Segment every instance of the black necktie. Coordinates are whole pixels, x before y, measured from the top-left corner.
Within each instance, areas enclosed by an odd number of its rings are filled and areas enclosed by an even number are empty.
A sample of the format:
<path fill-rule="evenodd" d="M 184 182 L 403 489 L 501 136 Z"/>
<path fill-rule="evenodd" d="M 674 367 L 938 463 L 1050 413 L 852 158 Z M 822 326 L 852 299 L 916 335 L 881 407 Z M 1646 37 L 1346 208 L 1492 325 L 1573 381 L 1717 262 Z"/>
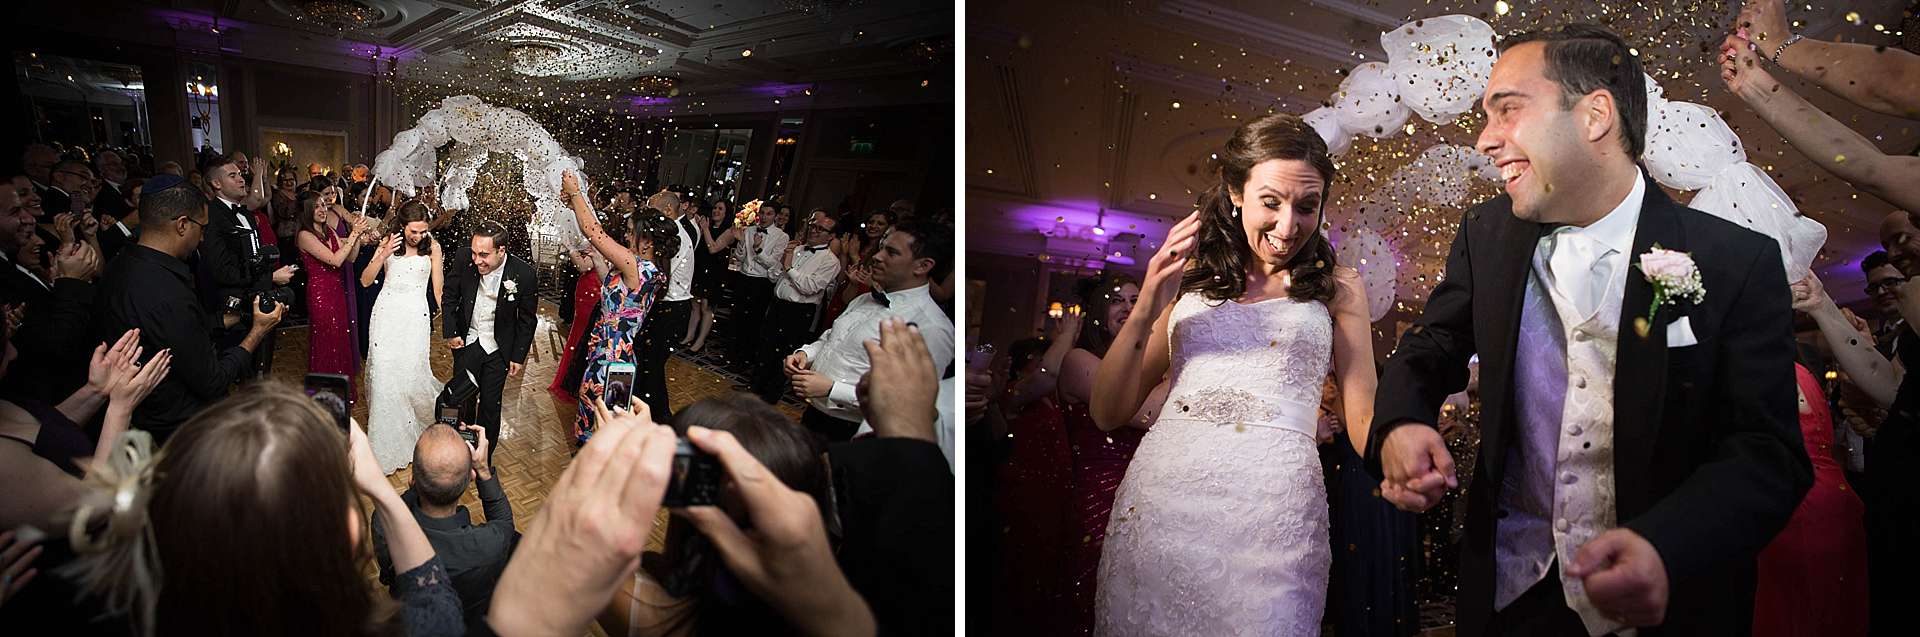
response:
<path fill-rule="evenodd" d="M 879 290 L 875 290 L 871 292 L 872 299 L 884 307 L 890 307 L 890 300 L 888 296 L 885 292 Z"/>

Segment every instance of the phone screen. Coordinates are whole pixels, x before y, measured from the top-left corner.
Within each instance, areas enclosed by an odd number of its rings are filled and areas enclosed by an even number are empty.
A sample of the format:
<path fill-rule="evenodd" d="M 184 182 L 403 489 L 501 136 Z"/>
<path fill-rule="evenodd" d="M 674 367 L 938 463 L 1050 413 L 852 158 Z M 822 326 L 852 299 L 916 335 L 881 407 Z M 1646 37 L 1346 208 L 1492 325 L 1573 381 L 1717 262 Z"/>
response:
<path fill-rule="evenodd" d="M 630 410 L 632 403 L 632 387 L 635 375 L 635 367 L 633 363 L 616 362 L 609 364 L 603 399 L 608 408 L 617 407 Z"/>

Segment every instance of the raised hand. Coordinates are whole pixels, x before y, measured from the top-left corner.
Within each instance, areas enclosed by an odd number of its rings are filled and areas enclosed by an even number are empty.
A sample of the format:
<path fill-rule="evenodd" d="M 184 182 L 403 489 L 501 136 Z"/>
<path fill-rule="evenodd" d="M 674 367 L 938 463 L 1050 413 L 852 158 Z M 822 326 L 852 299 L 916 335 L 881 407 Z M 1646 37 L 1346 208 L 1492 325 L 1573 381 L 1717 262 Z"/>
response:
<path fill-rule="evenodd" d="M 1604 532 L 1578 549 L 1572 562 L 1565 567 L 1566 575 L 1582 579 L 1589 598 L 1597 609 L 1614 620 L 1635 627 L 1654 626 L 1663 623 L 1669 596 L 1669 584 L 1663 560 L 1654 546 L 1638 533 L 1626 528 L 1616 528 Z"/>
<path fill-rule="evenodd" d="M 110 399 L 115 405 L 124 405 L 130 408 L 139 405 L 169 373 L 172 356 L 170 348 L 159 352 L 143 366 L 136 366 L 131 359 L 116 374 L 116 379 L 111 390 Z"/>
<path fill-rule="evenodd" d="M 114 387 L 117 369 L 136 361 L 143 352 L 140 342 L 140 330 L 136 328 L 127 331 L 111 345 L 103 342 L 95 347 L 89 365 L 87 386 L 100 394 L 110 394 Z"/>
<path fill-rule="evenodd" d="M 562 175 L 561 189 L 564 196 L 571 196 L 581 191 L 578 177 L 571 171 L 564 171 Z"/>
<path fill-rule="evenodd" d="M 1760 47 L 1759 52 L 1770 58 L 1775 50 L 1791 37 L 1790 26 L 1785 14 L 1784 0 L 1746 0 L 1736 21 L 1737 28 L 1745 29 L 1749 38 Z"/>
<path fill-rule="evenodd" d="M 1171 230 L 1160 248 L 1150 260 L 1141 295 L 1154 300 L 1149 317 L 1172 300 L 1179 287 L 1179 278 L 1183 273 L 1197 243 L 1197 235 L 1201 224 L 1200 213 L 1196 211 L 1177 223 Z"/>
<path fill-rule="evenodd" d="M 378 245 L 376 254 L 376 258 L 386 257 L 397 253 L 401 250 L 402 238 L 398 232 L 390 235 Z"/>
<path fill-rule="evenodd" d="M 924 339 L 918 330 L 897 317 L 881 321 L 879 339 L 863 342 L 872 366 L 855 388 L 862 407 L 878 436 L 915 438 L 930 441 L 936 441 L 935 421 L 938 417 L 936 399 L 939 387 L 939 377 Z M 869 382 L 873 378 L 883 379 L 877 383 Z"/>
<path fill-rule="evenodd" d="M 69 242 L 53 256 L 52 274 L 55 279 L 70 278 L 86 281 L 90 281 L 98 275 L 100 269 L 99 254 L 90 244 L 83 242 Z"/>
<path fill-rule="evenodd" d="M 1779 82 L 1765 69 L 1765 64 L 1758 51 L 1758 46 L 1746 38 L 1744 31 L 1726 36 L 1720 48 L 1720 62 L 1721 78 L 1731 92 L 1749 102 L 1763 97 L 1779 88 Z"/>
<path fill-rule="evenodd" d="M 1055 323 L 1051 332 L 1050 337 L 1053 342 L 1072 342 L 1077 339 L 1083 325 L 1084 315 L 1076 311 L 1070 311 L 1063 314 Z"/>
<path fill-rule="evenodd" d="M 1797 311 L 1805 313 L 1813 311 L 1821 306 L 1825 298 L 1823 284 L 1816 275 L 1810 273 L 1807 277 L 1791 284 L 1790 289 L 1792 307 Z"/>
<path fill-rule="evenodd" d="M 1406 423 L 1390 431 L 1382 446 L 1382 467 L 1385 478 L 1381 484 L 1381 496 L 1404 511 L 1423 512 L 1438 503 L 1446 489 L 1458 486 L 1454 463 L 1438 431 L 1423 423 Z"/>

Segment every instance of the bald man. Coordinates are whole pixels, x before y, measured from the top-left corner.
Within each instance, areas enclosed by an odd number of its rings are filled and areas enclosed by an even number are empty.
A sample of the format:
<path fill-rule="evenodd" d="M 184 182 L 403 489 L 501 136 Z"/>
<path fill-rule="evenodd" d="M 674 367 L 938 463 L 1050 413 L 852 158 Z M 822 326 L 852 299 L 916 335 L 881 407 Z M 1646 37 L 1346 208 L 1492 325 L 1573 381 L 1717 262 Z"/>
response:
<path fill-rule="evenodd" d="M 472 433 L 477 442 L 470 444 L 451 426 L 437 423 L 424 430 L 416 444 L 409 490 L 400 497 L 409 506 L 448 572 L 463 603 L 468 625 L 481 620 L 490 605 L 492 592 L 519 539 L 508 498 L 489 466 L 490 442 L 483 427 L 463 424 L 460 428 Z M 395 571 L 388 550 L 381 516 L 376 512 L 373 518 L 374 543 L 382 582 L 392 588 Z M 486 522 L 475 526 L 466 508 L 458 504 L 470 481 L 476 484 Z"/>

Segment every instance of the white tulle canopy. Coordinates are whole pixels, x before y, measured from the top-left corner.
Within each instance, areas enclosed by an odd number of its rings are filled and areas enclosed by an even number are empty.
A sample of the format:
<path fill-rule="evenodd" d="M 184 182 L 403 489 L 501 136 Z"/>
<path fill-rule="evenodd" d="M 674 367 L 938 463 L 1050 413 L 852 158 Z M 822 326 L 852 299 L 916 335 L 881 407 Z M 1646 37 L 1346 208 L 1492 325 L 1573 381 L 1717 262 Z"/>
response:
<path fill-rule="evenodd" d="M 536 215 L 528 224 L 530 230 L 557 237 L 565 245 L 576 245 L 584 240 L 578 226 L 559 194 L 562 174 L 572 170 L 585 182 L 582 159 L 568 155 L 543 126 L 519 110 L 489 105 L 473 95 L 447 97 L 440 106 L 424 114 L 413 128 L 396 133 L 391 146 L 377 155 L 373 168 L 374 178 L 409 196 L 438 186 L 440 206 L 450 210 L 466 209 L 470 204 L 467 194 L 490 153 L 508 153 L 523 162 L 522 184 L 535 201 Z M 437 178 L 438 149 L 452 142 L 444 181 Z"/>

